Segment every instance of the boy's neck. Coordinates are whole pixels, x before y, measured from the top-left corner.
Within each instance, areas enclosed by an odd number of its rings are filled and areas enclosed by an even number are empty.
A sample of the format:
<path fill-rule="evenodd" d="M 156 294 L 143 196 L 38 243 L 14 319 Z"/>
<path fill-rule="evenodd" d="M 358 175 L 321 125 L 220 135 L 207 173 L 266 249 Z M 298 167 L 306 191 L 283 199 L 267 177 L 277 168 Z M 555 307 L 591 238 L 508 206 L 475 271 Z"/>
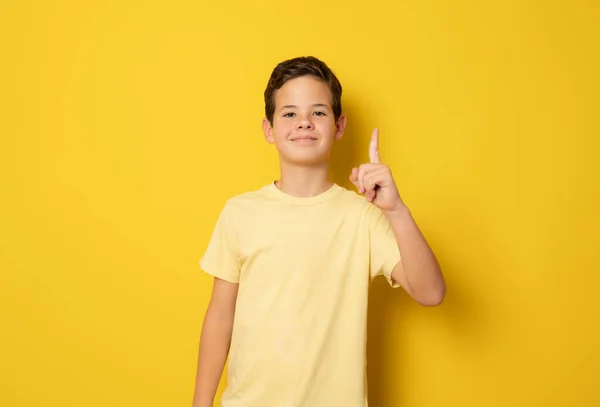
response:
<path fill-rule="evenodd" d="M 329 190 L 334 184 L 329 177 L 327 166 L 321 167 L 300 167 L 282 166 L 281 171 L 281 176 L 279 180 L 275 181 L 275 186 L 283 192 L 294 197 L 305 198 L 316 196 Z"/>

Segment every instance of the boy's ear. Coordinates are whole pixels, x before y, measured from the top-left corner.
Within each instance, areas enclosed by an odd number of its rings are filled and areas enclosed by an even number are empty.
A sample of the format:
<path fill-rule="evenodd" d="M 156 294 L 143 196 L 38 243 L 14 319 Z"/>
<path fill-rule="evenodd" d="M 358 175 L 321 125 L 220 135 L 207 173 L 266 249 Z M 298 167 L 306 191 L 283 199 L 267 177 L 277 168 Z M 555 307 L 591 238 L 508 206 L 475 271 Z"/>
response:
<path fill-rule="evenodd" d="M 338 119 L 336 126 L 335 140 L 340 140 L 343 136 L 346 125 L 346 117 L 342 114 Z"/>
<path fill-rule="evenodd" d="M 263 131 L 264 135 L 265 138 L 268 143 L 272 144 L 274 143 L 273 130 L 271 124 L 268 120 L 268 119 L 264 118 L 262 122 Z"/>

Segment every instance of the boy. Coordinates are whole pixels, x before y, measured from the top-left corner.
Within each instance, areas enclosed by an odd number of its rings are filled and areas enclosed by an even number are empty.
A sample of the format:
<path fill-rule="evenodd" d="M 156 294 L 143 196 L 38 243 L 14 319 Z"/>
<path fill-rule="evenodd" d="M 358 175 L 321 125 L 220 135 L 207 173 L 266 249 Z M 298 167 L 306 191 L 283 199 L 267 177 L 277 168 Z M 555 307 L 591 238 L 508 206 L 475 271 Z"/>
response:
<path fill-rule="evenodd" d="M 211 407 L 228 354 L 228 384 L 221 401 L 221 407 L 367 407 L 365 368 L 367 307 L 369 283 L 374 276 L 383 275 L 393 287 L 401 286 L 421 305 L 432 306 L 440 304 L 445 294 L 445 283 L 436 259 L 400 197 L 389 168 L 380 162 L 377 129 L 373 133 L 369 154 L 371 162 L 352 169 L 350 178 L 359 192 L 349 191 L 329 180 L 329 160 L 334 142 L 342 137 L 346 123 L 341 106 L 342 87 L 332 71 L 321 61 L 310 56 L 283 61 L 273 71 L 265 92 L 264 137 L 279 151 L 280 179 L 257 190 L 239 195 L 227 201 L 221 213 L 205 254 L 200 262 L 202 269 L 214 277 L 213 291 L 202 329 L 193 407 Z"/>

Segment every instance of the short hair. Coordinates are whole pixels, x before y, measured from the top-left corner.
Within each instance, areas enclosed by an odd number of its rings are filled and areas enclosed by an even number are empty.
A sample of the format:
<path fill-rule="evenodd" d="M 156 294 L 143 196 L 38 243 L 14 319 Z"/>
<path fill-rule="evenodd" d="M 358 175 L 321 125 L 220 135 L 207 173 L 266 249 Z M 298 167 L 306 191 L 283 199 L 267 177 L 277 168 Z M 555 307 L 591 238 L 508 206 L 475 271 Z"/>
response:
<path fill-rule="evenodd" d="M 332 99 L 331 104 L 336 122 L 341 115 L 342 109 L 341 96 L 342 98 L 342 86 L 338 79 L 330 68 L 323 61 L 311 56 L 306 57 L 298 57 L 286 60 L 278 64 L 272 72 L 264 93 L 265 111 L 266 117 L 272 125 L 275 108 L 275 97 L 276 91 L 282 87 L 286 82 L 297 77 L 310 76 L 327 84 L 332 94 Z"/>

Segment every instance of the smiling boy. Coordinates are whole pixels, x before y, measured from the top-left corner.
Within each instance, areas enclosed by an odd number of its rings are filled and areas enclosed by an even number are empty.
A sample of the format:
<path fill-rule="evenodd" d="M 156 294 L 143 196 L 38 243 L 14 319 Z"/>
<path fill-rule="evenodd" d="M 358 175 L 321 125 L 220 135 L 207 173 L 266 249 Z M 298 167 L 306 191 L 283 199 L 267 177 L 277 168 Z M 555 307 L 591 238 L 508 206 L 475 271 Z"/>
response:
<path fill-rule="evenodd" d="M 213 291 L 202 329 L 193 407 L 211 407 L 228 354 L 228 383 L 220 403 L 222 407 L 366 407 L 366 327 L 369 284 L 378 275 L 384 276 L 392 287 L 401 287 L 421 305 L 434 306 L 441 303 L 445 294 L 445 282 L 435 257 L 399 194 L 389 167 L 381 162 L 378 147 L 378 130 L 374 130 L 369 150 L 370 161 L 348 172 L 358 192 L 347 190 L 330 180 L 330 158 L 334 143 L 342 137 L 346 124 L 341 102 L 342 87 L 333 72 L 321 61 L 310 56 L 283 61 L 273 70 L 265 92 L 264 138 L 279 152 L 280 178 L 259 189 L 233 197 L 225 203 L 208 246 L 200 264 L 203 270 L 214 277 Z"/>

